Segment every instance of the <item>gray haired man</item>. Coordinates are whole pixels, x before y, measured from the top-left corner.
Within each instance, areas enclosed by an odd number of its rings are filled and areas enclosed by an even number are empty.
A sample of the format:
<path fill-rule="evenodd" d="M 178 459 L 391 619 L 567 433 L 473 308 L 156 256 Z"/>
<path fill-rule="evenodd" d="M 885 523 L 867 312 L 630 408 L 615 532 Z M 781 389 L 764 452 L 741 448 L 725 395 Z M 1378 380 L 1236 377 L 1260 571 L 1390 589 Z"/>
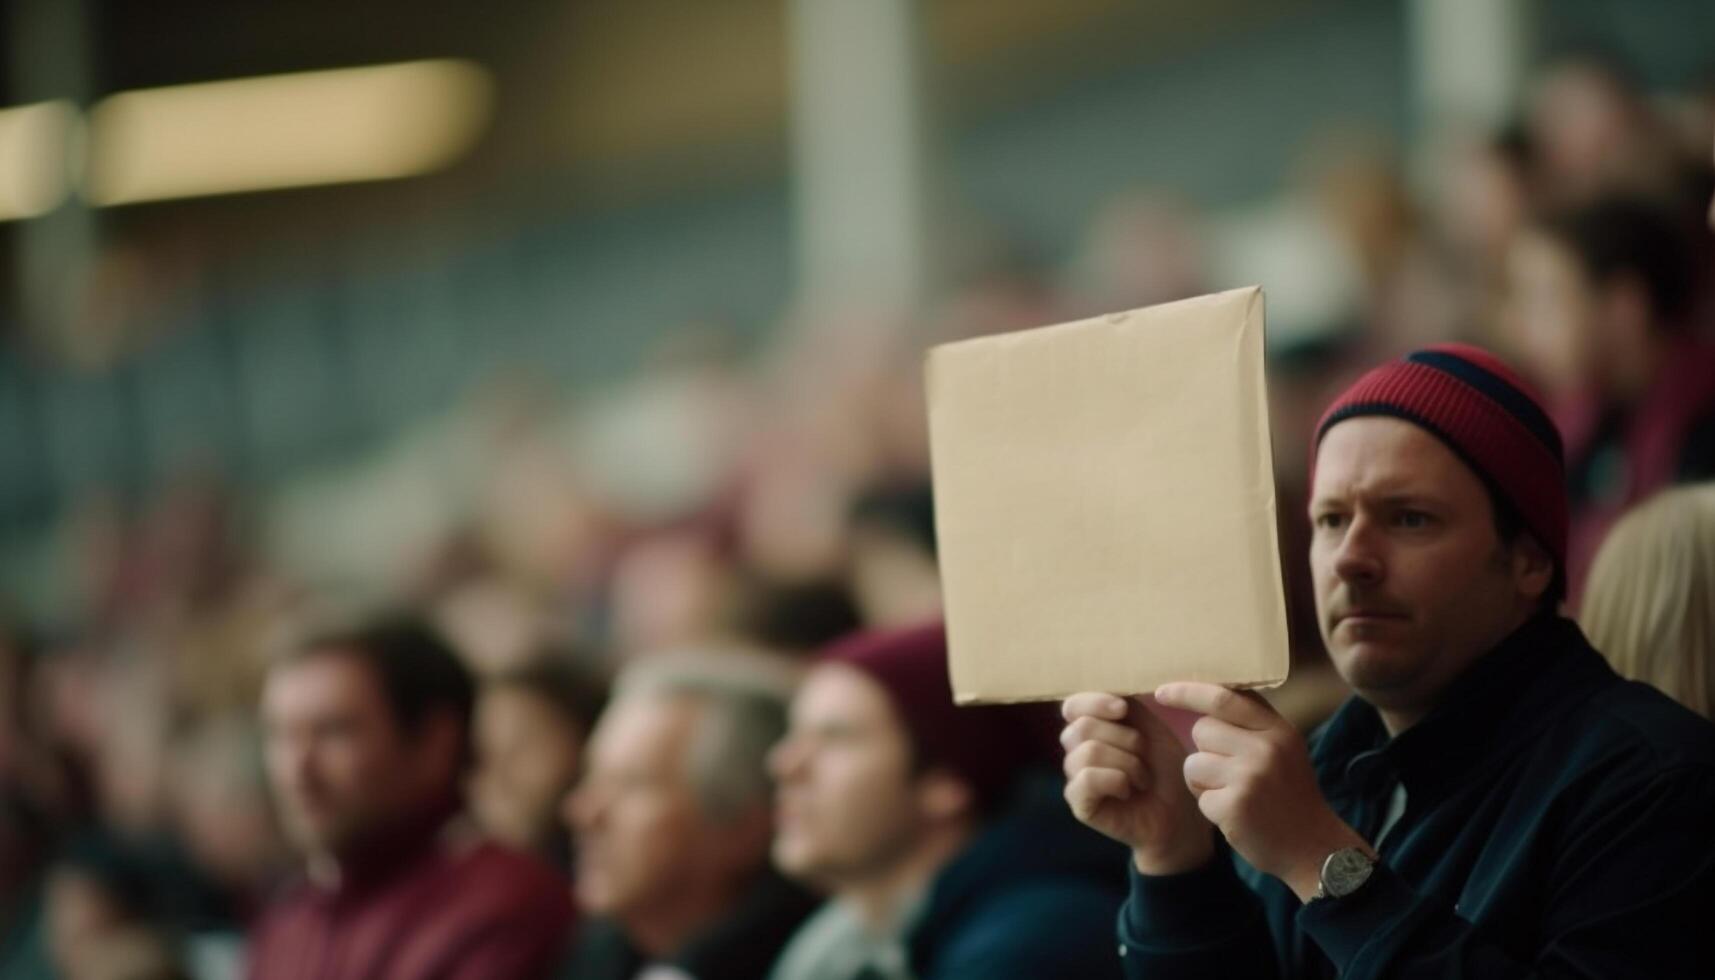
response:
<path fill-rule="evenodd" d="M 577 842 L 576 895 L 584 912 L 596 918 L 585 924 L 564 976 L 601 980 L 641 977 L 722 980 L 761 976 L 815 901 L 770 870 L 771 787 L 765 766 L 768 750 L 784 733 L 786 707 L 797 679 L 793 667 L 757 653 L 696 653 L 653 656 L 621 673 L 612 700 L 593 731 L 582 782 L 567 798 L 564 810 Z"/>

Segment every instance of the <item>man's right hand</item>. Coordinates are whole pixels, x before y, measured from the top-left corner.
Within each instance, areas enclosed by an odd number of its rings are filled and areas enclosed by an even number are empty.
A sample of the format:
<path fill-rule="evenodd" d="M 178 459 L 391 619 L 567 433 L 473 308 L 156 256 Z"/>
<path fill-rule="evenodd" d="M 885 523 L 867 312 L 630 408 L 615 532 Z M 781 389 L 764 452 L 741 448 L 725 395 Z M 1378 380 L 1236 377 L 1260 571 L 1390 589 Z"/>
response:
<path fill-rule="evenodd" d="M 1132 848 L 1138 872 L 1148 875 L 1174 874 L 1199 868 L 1213 856 L 1213 830 L 1185 783 L 1182 769 L 1187 754 L 1171 730 L 1138 699 L 1129 700 L 1105 693 L 1079 693 L 1063 702 L 1066 789 L 1064 794 L 1077 820 Z"/>

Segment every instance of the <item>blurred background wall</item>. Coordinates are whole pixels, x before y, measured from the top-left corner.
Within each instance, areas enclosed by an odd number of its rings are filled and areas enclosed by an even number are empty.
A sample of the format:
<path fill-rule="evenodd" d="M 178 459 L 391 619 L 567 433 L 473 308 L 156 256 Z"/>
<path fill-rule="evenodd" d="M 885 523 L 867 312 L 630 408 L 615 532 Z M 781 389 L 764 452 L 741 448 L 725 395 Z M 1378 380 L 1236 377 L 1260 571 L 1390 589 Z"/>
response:
<path fill-rule="evenodd" d="M 451 3 L 12 0 L 4 24 L 5 106 L 60 99 L 90 120 L 112 93 L 252 76 L 438 58 L 467 59 L 487 80 L 472 138 L 434 172 L 404 179 L 100 206 L 68 191 L 45 214 L 0 223 L 0 547 L 7 591 L 37 610 L 53 605 L 51 564 L 81 507 L 135 504 L 179 473 L 214 473 L 260 498 L 265 523 L 322 507 L 353 467 L 373 467 L 483 390 L 535 391 L 556 400 L 608 384 L 679 342 L 742 354 L 809 317 L 836 315 L 806 290 L 805 147 L 794 143 L 794 83 L 832 50 L 800 29 L 824 5 L 808 0 Z M 925 307 L 1005 267 L 1048 268 L 1072 277 L 1102 213 L 1127 194 L 1232 218 L 1241 230 L 1270 225 L 1269 208 L 1340 146 L 1411 161 L 1417 179 L 1432 169 L 1436 79 L 1473 71 L 1507 105 L 1531 60 L 1563 43 L 1596 40 L 1641 69 L 1650 85 L 1708 90 L 1715 7 L 1692 0 L 1566 0 L 1486 4 L 1351 0 L 1007 0 L 900 1 L 885 36 L 854 54 L 899 52 L 920 70 L 902 103 L 917 122 L 908 178 L 929 186 Z M 1475 67 L 1445 62 L 1447 17 L 1475 43 Z M 345 524 L 332 519 L 291 524 L 319 528 L 335 551 Z M 1208 288 L 1267 265 L 1214 270 Z M 872 91 L 862 73 L 820 84 Z M 99 168 L 101 136 L 81 141 Z"/>

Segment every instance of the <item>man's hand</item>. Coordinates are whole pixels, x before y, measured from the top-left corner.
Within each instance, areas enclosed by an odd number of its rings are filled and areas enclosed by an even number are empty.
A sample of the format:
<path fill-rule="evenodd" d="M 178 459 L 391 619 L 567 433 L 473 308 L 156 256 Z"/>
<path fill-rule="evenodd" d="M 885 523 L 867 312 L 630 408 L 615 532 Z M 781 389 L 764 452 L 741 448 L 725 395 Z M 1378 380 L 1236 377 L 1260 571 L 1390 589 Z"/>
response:
<path fill-rule="evenodd" d="M 1197 751 L 1184 759 L 1183 777 L 1201 812 L 1252 866 L 1285 882 L 1302 900 L 1308 901 L 1318 890 L 1321 863 L 1333 851 L 1346 847 L 1372 848 L 1330 808 L 1322 796 L 1302 736 L 1260 696 L 1210 684 L 1189 682 L 1164 685 L 1155 694 L 1162 704 L 1204 714 L 1191 729 Z"/>
<path fill-rule="evenodd" d="M 1081 693 L 1063 703 L 1066 788 L 1065 796 L 1078 820 L 1132 848 L 1139 873 L 1161 875 L 1190 871 L 1209 861 L 1213 853 L 1213 834 L 1181 776 L 1186 753 L 1175 736 L 1142 702 L 1101 693 Z"/>

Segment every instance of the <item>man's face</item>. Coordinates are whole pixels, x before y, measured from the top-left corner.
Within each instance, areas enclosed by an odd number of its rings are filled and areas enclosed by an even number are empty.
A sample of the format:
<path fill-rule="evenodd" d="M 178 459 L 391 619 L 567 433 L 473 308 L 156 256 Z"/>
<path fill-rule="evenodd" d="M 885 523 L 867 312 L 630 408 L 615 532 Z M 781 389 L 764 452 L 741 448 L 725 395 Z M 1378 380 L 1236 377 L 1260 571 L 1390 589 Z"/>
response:
<path fill-rule="evenodd" d="M 792 703 L 789 732 L 773 751 L 769 766 L 777 782 L 776 829 L 773 851 L 776 866 L 789 875 L 835 888 L 887 870 L 909 851 L 920 828 L 909 739 L 883 688 L 855 667 L 835 663 L 819 666 L 809 675 Z"/>
<path fill-rule="evenodd" d="M 328 652 L 280 666 L 269 674 L 262 699 L 266 762 L 270 782 L 284 828 L 293 843 L 310 854 L 340 855 L 368 835 L 408 814 L 423 798 L 424 762 L 422 747 L 413 745 L 400 728 L 373 671 L 354 657 Z"/>
<path fill-rule="evenodd" d="M 1499 541 L 1487 492 L 1477 476 L 1440 441 L 1415 425 L 1391 417 L 1364 417 L 1336 423 L 1319 446 L 1310 511 L 1313 528 L 1311 559 L 1321 631 L 1336 668 L 1351 686 L 1392 720 L 1410 724 L 1429 709 L 1449 682 L 1521 622 L 1546 582 L 1529 584 L 1514 552 Z"/>
<path fill-rule="evenodd" d="M 704 705 L 690 698 L 639 696 L 617 701 L 605 712 L 592 735 L 583 779 L 567 799 L 566 814 L 577 843 L 576 894 L 584 909 L 622 920 L 672 903 L 674 891 L 709 873 L 724 842 L 720 825 L 706 816 L 695 792 L 689 761 Z"/>
<path fill-rule="evenodd" d="M 543 696 L 521 687 L 503 686 L 484 692 L 478 702 L 474 722 L 477 767 L 473 777 L 471 799 L 477 818 L 486 830 L 508 843 L 526 848 L 536 847 L 553 834 L 562 798 L 575 780 L 582 741 L 576 725 Z"/>

